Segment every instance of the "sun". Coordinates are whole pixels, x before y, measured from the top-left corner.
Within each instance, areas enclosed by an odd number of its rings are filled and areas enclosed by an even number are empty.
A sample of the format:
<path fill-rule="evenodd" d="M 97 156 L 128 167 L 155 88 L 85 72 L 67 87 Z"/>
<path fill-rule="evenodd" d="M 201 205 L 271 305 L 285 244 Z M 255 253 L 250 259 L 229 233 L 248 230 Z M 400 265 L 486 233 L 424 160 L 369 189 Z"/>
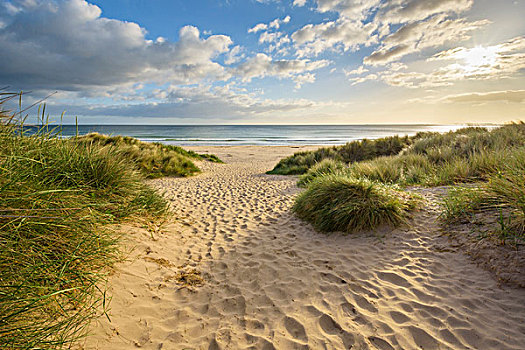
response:
<path fill-rule="evenodd" d="M 489 47 L 478 46 L 466 50 L 462 53 L 461 58 L 463 60 L 465 69 L 468 70 L 478 70 L 484 68 L 489 68 L 495 65 L 498 57 L 497 51 L 495 47 Z"/>

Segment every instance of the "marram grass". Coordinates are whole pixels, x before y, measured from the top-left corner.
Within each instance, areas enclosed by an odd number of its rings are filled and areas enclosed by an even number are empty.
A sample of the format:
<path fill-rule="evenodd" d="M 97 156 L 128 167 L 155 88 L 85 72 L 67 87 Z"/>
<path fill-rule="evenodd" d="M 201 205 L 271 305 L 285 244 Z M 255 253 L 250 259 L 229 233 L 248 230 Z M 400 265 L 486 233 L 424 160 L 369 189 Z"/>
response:
<path fill-rule="evenodd" d="M 314 151 L 306 151 L 298 152 L 288 157 L 283 159 L 271 170 L 267 172 L 268 174 L 289 175 L 296 175 L 305 174 L 311 167 L 325 159 L 331 159 L 342 162 L 346 164 L 366 160 L 373 159 L 380 156 L 396 155 L 423 134 L 419 134 L 412 137 L 403 136 L 405 137 L 394 136 L 371 140 L 366 139 L 357 141 L 353 141 L 341 146 L 326 147 L 320 148 Z"/>
<path fill-rule="evenodd" d="M 523 244 L 525 240 L 525 149 L 519 148 L 508 154 L 507 158 L 501 158 L 498 172 L 491 174 L 486 182 L 477 183 L 470 187 L 454 187 L 443 200 L 443 212 L 442 217 L 446 223 L 468 222 L 477 215 L 481 215 L 486 219 L 490 217 L 499 222 L 499 228 L 497 233 L 503 240 Z"/>
<path fill-rule="evenodd" d="M 78 142 L 84 144 L 98 145 L 107 148 L 116 148 L 125 157 L 131 160 L 142 174 L 148 178 L 156 178 L 166 176 L 189 176 L 197 174 L 201 170 L 192 162 L 195 160 L 206 160 L 214 162 L 222 162 L 217 156 L 206 154 L 199 154 L 195 152 L 186 150 L 178 146 L 166 145 L 159 143 L 147 143 L 131 137 L 119 136 L 107 136 L 96 133 L 92 133 L 87 135 L 77 137 L 72 139 L 73 142 Z"/>
<path fill-rule="evenodd" d="M 397 184 L 405 186 L 412 185 L 434 186 L 487 181 L 492 175 L 496 174 L 506 167 L 519 165 L 523 158 L 515 156 L 525 151 L 525 124 L 521 123 L 507 125 L 490 131 L 483 128 L 475 128 L 471 127 L 443 134 L 423 134 L 398 155 L 376 157 L 368 160 L 350 163 L 344 174 L 357 178 L 364 178 L 374 181 L 385 183 Z M 320 162 L 313 165 L 304 177 L 306 181 L 314 172 Z M 332 169 L 325 168 L 327 173 L 333 173 Z"/>
<path fill-rule="evenodd" d="M 294 209 L 298 216 L 310 222 L 317 228 L 324 231 L 341 231 L 350 232 L 357 229 L 370 229 L 382 223 L 396 225 L 402 221 L 411 205 L 406 199 L 406 193 L 395 190 L 390 186 L 411 186 L 416 185 L 429 186 L 470 184 L 468 188 L 460 187 L 452 190 L 444 200 L 442 218 L 448 222 L 463 221 L 480 213 L 495 216 L 504 211 L 508 214 L 508 222 L 501 223 L 505 236 L 521 242 L 525 241 L 525 124 L 521 121 L 490 130 L 484 128 L 470 127 L 442 134 L 434 133 L 420 133 L 406 141 L 406 147 L 398 154 L 401 139 L 392 143 L 396 146 L 392 150 L 378 149 L 378 145 L 367 141 L 368 146 L 356 143 L 350 143 L 341 148 L 327 148 L 312 152 L 303 152 L 282 160 L 274 169 L 289 169 L 293 166 L 303 166 L 307 168 L 306 173 L 299 178 L 299 186 L 308 186 L 307 190 L 298 196 Z M 354 149 L 373 150 L 365 155 L 351 157 L 353 151 L 347 154 L 344 162 L 335 159 L 342 159 L 341 151 Z M 369 191 L 360 192 L 365 186 Z M 386 139 L 379 144 L 387 145 Z M 397 195 L 398 205 L 394 205 Z"/>
<path fill-rule="evenodd" d="M 0 349 L 53 349 L 68 348 L 75 340 L 84 335 L 89 320 L 103 310 L 106 302 L 105 293 L 100 287 L 110 266 L 118 257 L 117 236 L 106 224 L 115 223 L 126 217 L 163 215 L 167 208 L 163 198 L 143 183 L 143 176 L 118 149 L 57 138 L 43 132 L 33 136 L 22 136 L 19 126 L 10 124 L 11 119 L 6 112 L 0 112 Z"/>
<path fill-rule="evenodd" d="M 297 197 L 293 210 L 300 218 L 309 222 L 318 230 L 327 232 L 338 231 L 349 233 L 360 230 L 370 230 L 383 225 L 396 226 L 406 222 L 409 212 L 416 207 L 417 200 L 407 193 L 390 186 L 362 179 L 355 179 L 340 175 L 326 175 L 311 182 L 307 189 Z"/>
<path fill-rule="evenodd" d="M 310 183 L 316 179 L 323 176 L 333 174 L 340 174 L 344 173 L 347 168 L 346 164 L 342 162 L 327 158 L 317 163 L 313 166 L 304 174 L 300 176 L 297 185 L 300 187 L 306 187 Z"/>

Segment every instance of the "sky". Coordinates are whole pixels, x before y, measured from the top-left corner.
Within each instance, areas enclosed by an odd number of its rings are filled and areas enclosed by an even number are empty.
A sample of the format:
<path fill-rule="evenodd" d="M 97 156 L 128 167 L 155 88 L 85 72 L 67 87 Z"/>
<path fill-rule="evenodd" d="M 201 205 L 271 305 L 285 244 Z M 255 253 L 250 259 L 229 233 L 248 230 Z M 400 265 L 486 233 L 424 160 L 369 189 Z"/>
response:
<path fill-rule="evenodd" d="M 24 105 L 29 105 L 46 96 L 47 109 L 53 120 L 65 112 L 64 124 L 71 123 L 76 116 L 81 124 L 405 124 L 498 123 L 525 119 L 525 0 L 119 0 L 0 0 L 0 86 L 9 91 L 24 91 Z M 29 120 L 37 113 L 33 108 Z"/>

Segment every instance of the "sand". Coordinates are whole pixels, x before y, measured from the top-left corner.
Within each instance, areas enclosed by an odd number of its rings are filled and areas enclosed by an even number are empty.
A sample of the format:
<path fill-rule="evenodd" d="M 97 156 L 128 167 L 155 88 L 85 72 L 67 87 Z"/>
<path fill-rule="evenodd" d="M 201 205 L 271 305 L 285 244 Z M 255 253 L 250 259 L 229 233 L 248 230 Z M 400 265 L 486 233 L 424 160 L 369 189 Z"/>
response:
<path fill-rule="evenodd" d="M 281 158 L 299 149 L 289 147 L 201 147 L 192 149 L 217 154 L 226 164 L 201 163 L 204 173 L 191 178 L 170 178 L 151 181 L 152 185 L 164 192 L 173 209 L 173 218 L 162 226 L 145 228 L 126 227 L 127 247 L 133 248 L 127 261 L 119 264 L 108 285 L 112 299 L 108 316 L 94 322 L 84 348 L 95 349 L 288 349 L 523 349 L 525 342 L 525 290 L 499 284 L 490 273 L 474 264 L 466 254 L 439 231 L 437 205 L 431 202 L 415 215 L 410 227 L 361 233 L 350 236 L 318 234 L 311 226 L 295 218 L 290 211 L 297 189 L 294 177 L 263 175 Z M 434 190 L 421 190 L 420 194 L 432 201 L 439 194 Z"/>

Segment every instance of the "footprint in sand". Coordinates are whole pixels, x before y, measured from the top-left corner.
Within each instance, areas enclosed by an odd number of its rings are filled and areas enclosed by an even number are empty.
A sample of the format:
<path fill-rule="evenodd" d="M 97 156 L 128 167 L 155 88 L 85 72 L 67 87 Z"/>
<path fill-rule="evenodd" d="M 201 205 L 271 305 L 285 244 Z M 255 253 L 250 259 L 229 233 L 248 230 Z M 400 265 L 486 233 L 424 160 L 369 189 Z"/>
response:
<path fill-rule="evenodd" d="M 303 342 L 308 342 L 308 338 L 304 327 L 301 323 L 294 318 L 288 316 L 284 318 L 284 323 L 285 327 L 288 332 L 294 339 L 299 340 Z"/>
<path fill-rule="evenodd" d="M 390 343 L 383 339 L 375 336 L 370 336 L 372 337 L 368 337 L 368 339 L 377 349 L 382 350 L 395 350 L 395 349 Z"/>
<path fill-rule="evenodd" d="M 414 326 L 409 326 L 407 328 L 415 343 L 419 348 L 427 350 L 431 350 L 438 349 L 441 347 L 439 342 L 424 330 Z"/>
<path fill-rule="evenodd" d="M 334 335 L 339 336 L 344 345 L 345 349 L 350 349 L 353 345 L 355 343 L 353 335 L 343 330 L 337 322 L 333 320 L 333 318 L 326 314 L 323 314 L 319 319 L 319 325 L 323 332 L 329 335 Z"/>
<path fill-rule="evenodd" d="M 356 303 L 359 307 L 368 311 L 372 313 L 377 313 L 377 308 L 364 297 L 360 295 L 356 295 L 354 298 Z"/>
<path fill-rule="evenodd" d="M 394 322 L 398 324 L 402 324 L 407 322 L 411 319 L 408 317 L 403 313 L 396 311 L 391 311 L 390 314 L 390 316 Z"/>

